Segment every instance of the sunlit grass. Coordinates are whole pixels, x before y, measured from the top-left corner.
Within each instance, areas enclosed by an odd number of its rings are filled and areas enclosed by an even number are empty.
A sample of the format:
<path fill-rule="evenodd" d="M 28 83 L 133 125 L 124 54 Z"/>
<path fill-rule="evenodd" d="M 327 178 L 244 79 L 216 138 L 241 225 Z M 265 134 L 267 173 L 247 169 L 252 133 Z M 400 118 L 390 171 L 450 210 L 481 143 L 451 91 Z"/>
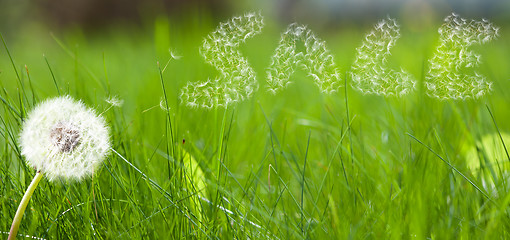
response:
<path fill-rule="evenodd" d="M 18 143 L 21 122 L 36 103 L 49 97 L 68 94 L 101 112 L 110 125 L 113 152 L 93 178 L 78 182 L 49 182 L 42 179 L 29 204 L 19 230 L 20 234 L 48 239 L 61 238 L 84 239 L 140 238 L 271 239 L 417 238 L 445 239 L 456 238 L 495 238 L 508 235 L 510 224 L 508 213 L 509 194 L 506 179 L 498 179 L 493 189 L 485 189 L 483 182 L 489 182 L 502 175 L 470 170 L 465 146 L 474 146 L 488 134 L 509 132 L 510 51 L 506 26 L 502 25 L 501 38 L 476 49 L 484 58 L 479 71 L 494 83 L 494 91 L 482 99 L 462 101 L 441 101 L 430 98 L 423 92 L 427 61 L 437 43 L 436 29 L 419 33 L 406 31 L 405 26 L 389 62 L 392 68 L 405 67 L 418 81 L 417 90 L 401 98 L 362 95 L 347 85 L 332 95 L 323 95 L 304 71 L 298 70 L 291 78 L 293 84 L 275 95 L 267 92 L 265 73 L 284 27 L 267 22 L 267 28 L 241 46 L 241 51 L 255 70 L 260 87 L 250 99 L 225 109 L 200 110 L 187 108 L 178 99 L 180 89 L 190 81 L 202 81 L 219 74 L 203 60 L 198 51 L 204 37 L 214 30 L 216 22 L 192 22 L 184 26 L 162 19 L 156 25 L 172 26 L 167 36 L 162 27 L 141 31 L 118 30 L 102 34 L 85 33 L 77 30 L 56 34 L 20 30 L 20 34 L 3 35 L 13 60 L 13 66 L 5 48 L 0 49 L 0 135 L 0 212 L 0 232 L 7 232 L 20 199 L 35 173 L 21 158 Z M 343 76 L 354 59 L 356 49 L 369 29 L 352 28 L 316 34 L 328 44 Z M 480 145 L 477 161 L 485 162 L 484 157 L 502 155 Z M 125 101 L 121 107 L 108 109 L 110 104 L 104 101 L 112 95 Z M 189 171 L 190 155 L 202 172 Z M 206 189 L 202 191 L 196 175 L 204 178 Z M 183 57 L 175 60 L 166 49 Z"/>

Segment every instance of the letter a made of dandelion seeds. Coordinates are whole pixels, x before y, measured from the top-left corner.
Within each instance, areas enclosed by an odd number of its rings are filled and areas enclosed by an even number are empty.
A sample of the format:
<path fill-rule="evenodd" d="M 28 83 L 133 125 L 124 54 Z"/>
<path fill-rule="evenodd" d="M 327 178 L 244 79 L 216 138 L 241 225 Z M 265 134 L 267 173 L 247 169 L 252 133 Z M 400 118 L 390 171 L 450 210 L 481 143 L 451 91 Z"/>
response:
<path fill-rule="evenodd" d="M 42 178 L 43 174 L 47 176 L 50 181 L 60 178 L 75 180 L 80 180 L 87 176 L 91 176 L 100 165 L 109 152 L 110 147 L 109 130 L 103 117 L 97 115 L 94 110 L 86 107 L 82 102 L 74 100 L 68 96 L 50 99 L 41 103 L 29 113 L 23 124 L 19 140 L 22 154 L 29 165 L 36 169 L 36 174 L 21 201 L 13 221 L 9 235 L 9 239 L 15 239 L 23 215 L 29 201 L 37 185 Z"/>
<path fill-rule="evenodd" d="M 482 44 L 490 41 L 498 36 L 498 28 L 485 19 L 480 21 L 470 20 L 463 19 L 454 13 L 445 18 L 445 22 L 439 29 L 440 43 L 436 50 L 434 55 L 429 61 L 429 70 L 426 77 L 427 94 L 432 97 L 443 99 L 455 99 L 478 98 L 491 91 L 491 82 L 488 82 L 485 77 L 473 70 L 480 62 L 481 56 L 468 49 L 472 44 Z"/>
<path fill-rule="evenodd" d="M 213 80 L 208 80 L 204 82 L 198 82 L 188 83 L 181 91 L 180 97 L 182 102 L 191 107 L 198 107 L 209 108 L 221 106 L 226 107 L 230 104 L 244 100 L 250 97 L 258 88 L 258 84 L 256 80 L 254 71 L 247 61 L 238 50 L 239 44 L 261 32 L 263 25 L 263 17 L 258 13 L 248 13 L 243 16 L 232 18 L 229 22 L 221 23 L 218 28 L 205 39 L 200 51 L 205 60 L 216 68 L 221 72 L 221 76 Z"/>
<path fill-rule="evenodd" d="M 387 59 L 390 54 L 390 50 L 395 44 L 397 40 L 400 36 L 399 27 L 394 19 L 388 18 L 380 21 L 376 26 L 374 30 L 369 33 L 365 38 L 361 46 L 357 48 L 357 55 L 351 69 L 350 74 L 352 81 L 352 87 L 366 94 L 389 95 L 394 95 L 401 96 L 406 94 L 413 90 L 415 86 L 415 81 L 411 75 L 402 69 L 400 71 L 396 71 L 387 67 Z"/>
<path fill-rule="evenodd" d="M 281 39 L 273 57 L 267 72 L 267 79 L 269 86 L 269 90 L 274 93 L 286 87 L 290 82 L 290 77 L 294 72 L 297 65 L 301 66 L 313 79 L 322 92 L 327 93 L 331 93 L 337 90 L 341 85 L 341 80 L 339 76 L 339 71 L 336 66 L 334 59 L 326 47 L 325 42 L 316 37 L 314 33 L 305 26 L 292 23 L 281 36 Z M 299 52 L 297 42 L 302 42 L 304 46 L 303 52 Z"/>

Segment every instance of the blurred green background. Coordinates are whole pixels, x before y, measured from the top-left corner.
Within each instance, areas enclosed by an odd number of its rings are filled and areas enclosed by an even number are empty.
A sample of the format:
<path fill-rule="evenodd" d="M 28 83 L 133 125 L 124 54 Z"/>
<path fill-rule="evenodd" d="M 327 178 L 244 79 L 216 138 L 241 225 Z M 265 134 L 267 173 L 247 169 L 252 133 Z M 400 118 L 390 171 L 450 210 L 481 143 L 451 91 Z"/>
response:
<path fill-rule="evenodd" d="M 119 157 L 113 154 L 94 178 L 70 185 L 41 182 L 19 232 L 47 238 L 162 238 L 259 238 L 260 234 L 282 239 L 353 238 L 386 239 L 417 238 L 421 239 L 482 238 L 491 239 L 509 234 L 510 222 L 508 217 L 510 196 L 506 177 L 493 171 L 470 171 L 471 161 L 477 161 L 481 167 L 494 160 L 491 156 L 505 156 L 500 147 L 485 147 L 492 141 L 498 143 L 498 133 L 510 132 L 510 67 L 510 1 L 430 1 L 414 0 L 373 1 L 367 0 L 323 1 L 176 1 L 108 0 L 80 1 L 50 0 L 30 1 L 0 0 L 0 29 L 13 60 L 13 65 L 4 47 L 0 48 L 0 96 L 21 111 L 28 111 L 40 100 L 60 94 L 69 94 L 101 112 L 109 107 L 104 100 L 112 95 L 124 100 L 123 106 L 104 113 L 112 128 L 113 148 L 165 189 L 185 212 L 178 211 Z M 359 45 L 378 20 L 387 16 L 394 17 L 401 26 L 401 35 L 388 61 L 389 67 L 406 69 L 419 81 L 418 89 L 401 98 L 363 95 L 348 86 L 331 95 L 323 95 L 303 70 L 297 70 L 287 89 L 275 95 L 266 92 L 265 73 L 282 33 L 291 22 L 305 24 L 327 43 L 343 75 L 349 70 Z M 256 72 L 260 87 L 253 97 L 226 110 L 189 109 L 178 101 L 180 88 L 190 81 L 201 81 L 218 76 L 218 71 L 206 63 L 199 52 L 203 39 L 221 23 L 250 11 L 260 11 L 267 23 L 262 32 L 239 47 Z M 427 62 L 438 43 L 438 28 L 452 11 L 468 19 L 486 18 L 501 28 L 499 39 L 472 49 L 482 55 L 482 64 L 476 69 L 493 83 L 494 91 L 481 99 L 461 101 L 440 101 L 427 97 L 423 90 L 423 81 L 427 68 Z M 22 119 L 14 115 L 6 104 L 2 102 L 1 153 L 1 231 L 7 231 L 20 198 L 33 172 L 16 152 L 16 139 Z M 170 160 L 179 160 L 179 154 L 170 155 L 178 143 L 193 155 L 206 175 L 208 186 L 206 197 L 214 202 L 210 207 L 184 190 L 189 187 L 175 174 L 181 167 L 169 164 Z M 192 225 L 187 217 L 198 202 L 204 204 L 199 215 L 203 225 Z M 430 147 L 482 190 L 476 188 L 424 146 Z M 167 113 L 159 107 L 163 97 L 162 81 L 165 87 L 170 109 Z M 218 204 L 237 213 L 231 216 L 216 208 Z M 242 216 L 260 225 L 261 229 L 247 223 Z M 63 214 L 71 205 L 78 210 Z M 161 80 L 159 68 L 164 69 Z M 418 143 L 409 134 L 422 141 Z"/>
<path fill-rule="evenodd" d="M 326 42 L 343 73 L 348 70 L 363 36 L 371 30 L 378 20 L 388 16 L 396 18 L 401 27 L 402 35 L 392 53 L 395 57 L 389 64 L 407 69 L 419 80 L 423 75 L 423 66 L 437 44 L 437 30 L 446 16 L 455 12 L 468 19 L 487 18 L 501 28 L 501 38 L 484 46 L 474 46 L 482 51 L 491 51 L 493 44 L 506 44 L 506 26 L 510 19 L 510 2 L 493 0 L 485 1 L 425 1 L 421 0 L 403 1 L 358 1 L 350 0 L 338 1 L 324 0 L 311 2 L 286 0 L 245 2 L 224 0 L 204 1 L 153 0 L 149 1 L 133 0 L 126 1 L 108 0 L 87 1 L 83 0 L 62 1 L 52 0 L 30 1 L 0 0 L 0 30 L 13 54 L 18 70 L 24 72 L 24 64 L 29 68 L 35 85 L 47 86 L 53 81 L 43 56 L 47 58 L 48 62 L 57 66 L 64 62 L 69 66 L 75 58 L 74 67 L 54 69 L 57 77 L 74 91 L 81 91 L 73 85 L 85 84 L 92 87 L 87 78 L 96 79 L 95 84 L 108 78 L 113 94 L 124 96 L 147 96 L 144 101 L 152 99 L 155 104 L 158 100 L 153 93 L 160 85 L 154 80 L 157 76 L 156 62 L 167 63 L 171 56 L 169 52 L 184 57 L 177 61 L 171 61 L 168 68 L 170 98 L 176 100 L 179 88 L 189 81 L 199 81 L 217 76 L 218 72 L 204 61 L 199 51 L 202 41 L 219 23 L 249 11 L 260 11 L 265 18 L 266 25 L 262 33 L 241 46 L 243 52 L 257 72 L 257 77 L 263 93 L 265 78 L 265 68 L 269 66 L 271 56 L 278 42 L 281 32 L 292 22 L 304 23 Z M 8 89 L 15 86 L 14 75 L 7 57 L 0 60 L 5 63 L 0 66 L 2 85 Z M 505 69 L 501 62 L 490 67 Z M 90 76 L 80 76 L 79 71 L 87 71 Z M 127 109 L 134 105 L 127 97 Z M 485 56 L 484 64 L 492 60 Z M 140 89 L 141 81 L 145 87 Z M 501 55 L 503 51 L 494 51 Z"/>

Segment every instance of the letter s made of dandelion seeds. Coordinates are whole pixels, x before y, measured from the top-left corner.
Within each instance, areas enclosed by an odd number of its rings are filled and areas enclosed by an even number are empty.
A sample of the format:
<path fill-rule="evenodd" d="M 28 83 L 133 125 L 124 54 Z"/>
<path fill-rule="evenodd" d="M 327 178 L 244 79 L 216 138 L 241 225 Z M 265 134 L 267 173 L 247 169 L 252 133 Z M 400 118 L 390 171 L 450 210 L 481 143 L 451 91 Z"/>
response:
<path fill-rule="evenodd" d="M 222 107 L 226 107 L 230 104 L 248 99 L 259 88 L 254 71 L 245 58 L 241 54 L 238 49 L 239 45 L 255 35 L 261 32 L 263 25 L 263 17 L 258 13 L 248 13 L 243 16 L 235 17 L 228 21 L 220 24 L 218 28 L 205 39 L 201 48 L 200 52 L 207 62 L 212 65 L 220 71 L 221 75 L 214 80 L 208 80 L 204 82 L 196 82 L 188 83 L 181 91 L 180 97 L 182 102 L 191 107 L 201 107 L 205 108 Z"/>
<path fill-rule="evenodd" d="M 280 42 L 273 55 L 272 60 L 267 72 L 267 79 L 269 86 L 269 91 L 275 93 L 286 87 L 290 83 L 289 78 L 294 72 L 297 65 L 301 66 L 313 79 L 322 92 L 327 93 L 335 92 L 341 85 L 340 81 L 339 72 L 332 56 L 326 47 L 325 42 L 316 37 L 314 33 L 305 26 L 294 23 L 289 25 L 286 31 L 282 33 Z M 303 51 L 298 51 L 298 43 L 303 43 Z"/>
<path fill-rule="evenodd" d="M 390 50 L 395 44 L 400 35 L 399 27 L 394 19 L 388 18 L 382 20 L 376 24 L 374 30 L 367 34 L 361 46 L 357 48 L 357 56 L 351 68 L 350 74 L 352 81 L 352 87 L 365 94 L 388 95 L 393 95 L 402 96 L 413 90 L 415 86 L 415 81 L 411 75 L 402 69 L 400 71 L 396 71 L 387 67 L 387 59 L 390 54 Z"/>
<path fill-rule="evenodd" d="M 441 99 L 455 99 L 478 98 L 484 95 L 491 90 L 492 83 L 487 81 L 485 77 L 472 69 L 480 63 L 481 56 L 468 49 L 472 44 L 482 44 L 490 41 L 498 36 L 498 28 L 488 21 L 484 19 L 480 21 L 462 19 L 457 14 L 453 13 L 445 18 L 445 22 L 438 30 L 440 37 L 440 43 L 436 50 L 434 55 L 429 61 L 429 70 L 426 76 L 427 95 Z"/>

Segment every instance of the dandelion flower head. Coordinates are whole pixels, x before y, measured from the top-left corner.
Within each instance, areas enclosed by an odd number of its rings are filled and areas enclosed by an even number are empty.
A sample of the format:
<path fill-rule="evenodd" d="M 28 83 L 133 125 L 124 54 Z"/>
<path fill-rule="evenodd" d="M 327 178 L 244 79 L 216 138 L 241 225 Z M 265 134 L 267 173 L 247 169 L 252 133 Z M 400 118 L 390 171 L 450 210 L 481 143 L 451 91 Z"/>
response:
<path fill-rule="evenodd" d="M 81 101 L 77 101 L 68 96 L 49 99 L 37 105 L 28 115 L 24 122 L 20 136 L 21 153 L 25 158 L 28 164 L 45 174 L 51 180 L 59 178 L 75 179 L 79 180 L 86 176 L 92 175 L 107 155 L 110 149 L 109 130 L 103 117 L 97 115 L 94 110 L 86 107 Z"/>

